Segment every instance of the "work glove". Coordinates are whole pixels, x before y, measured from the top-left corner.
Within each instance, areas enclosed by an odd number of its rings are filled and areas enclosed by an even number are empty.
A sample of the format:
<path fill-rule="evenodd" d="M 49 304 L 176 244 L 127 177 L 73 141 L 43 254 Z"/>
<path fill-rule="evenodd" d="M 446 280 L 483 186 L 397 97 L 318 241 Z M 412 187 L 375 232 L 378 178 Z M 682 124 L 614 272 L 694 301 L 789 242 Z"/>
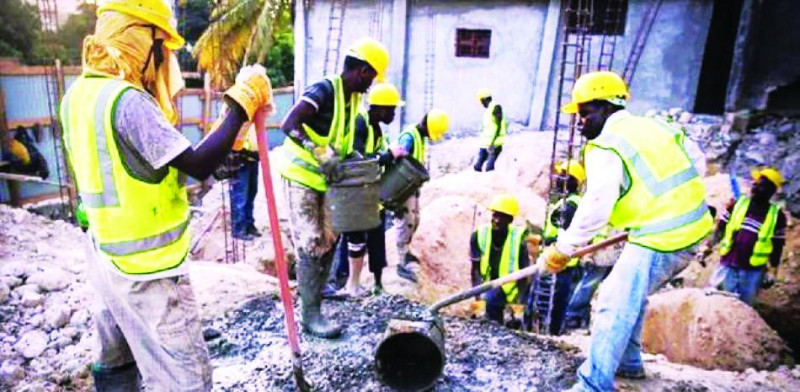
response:
<path fill-rule="evenodd" d="M 525 237 L 526 246 L 531 260 L 536 260 L 540 252 L 541 247 L 540 247 L 542 239 L 540 235 L 536 234 L 530 234 Z"/>
<path fill-rule="evenodd" d="M 398 145 L 394 145 L 389 147 L 389 149 L 394 159 L 396 159 L 407 156 L 408 152 L 403 148 Z"/>
<path fill-rule="evenodd" d="M 234 85 L 225 92 L 225 96 L 239 104 L 243 108 L 247 115 L 249 120 L 253 122 L 255 113 L 260 109 L 265 108 L 268 110 L 273 101 L 273 94 L 270 81 L 263 66 L 257 64 L 243 67 L 237 76 Z"/>
<path fill-rule="evenodd" d="M 338 175 L 337 171 L 338 161 L 339 161 L 334 152 L 329 146 L 325 145 L 326 146 L 320 146 L 313 148 L 312 153 L 317 161 L 319 162 L 321 171 L 325 177 L 328 183 L 334 183 L 338 181 Z"/>
<path fill-rule="evenodd" d="M 557 249 L 555 245 L 551 245 L 545 249 L 540 259 L 540 265 L 543 264 L 542 266 L 547 272 L 551 273 L 555 273 L 559 272 L 564 269 L 570 258 L 569 256 L 561 252 Z"/>
<path fill-rule="evenodd" d="M 481 317 L 485 312 L 486 302 L 483 300 L 474 300 L 470 305 L 470 312 L 472 317 L 474 318 Z"/>

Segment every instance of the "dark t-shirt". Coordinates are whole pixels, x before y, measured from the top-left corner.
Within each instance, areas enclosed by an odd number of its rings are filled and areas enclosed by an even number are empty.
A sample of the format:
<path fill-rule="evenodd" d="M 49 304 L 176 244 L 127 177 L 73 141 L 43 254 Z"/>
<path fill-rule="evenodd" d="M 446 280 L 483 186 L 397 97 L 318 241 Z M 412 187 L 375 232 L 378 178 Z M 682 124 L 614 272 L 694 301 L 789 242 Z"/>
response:
<path fill-rule="evenodd" d="M 334 89 L 332 84 L 329 80 L 325 79 L 308 87 L 301 97 L 301 100 L 313 105 L 317 110 L 316 116 L 306 122 L 306 125 L 310 127 L 317 133 L 322 136 L 327 136 L 334 116 L 334 108 L 335 102 Z M 349 111 L 349 99 L 345 99 L 345 121 L 348 121 Z"/>

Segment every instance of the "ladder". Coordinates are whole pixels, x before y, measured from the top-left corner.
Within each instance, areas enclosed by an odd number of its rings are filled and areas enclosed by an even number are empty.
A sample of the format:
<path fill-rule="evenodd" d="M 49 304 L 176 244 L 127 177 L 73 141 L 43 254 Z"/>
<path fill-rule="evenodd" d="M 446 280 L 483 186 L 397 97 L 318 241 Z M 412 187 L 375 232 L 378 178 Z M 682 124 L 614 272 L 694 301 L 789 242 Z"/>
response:
<path fill-rule="evenodd" d="M 555 171 L 556 163 L 561 160 L 570 160 L 574 156 L 576 144 L 580 144 L 580 138 L 577 134 L 577 119 L 575 115 L 564 116 L 559 108 L 571 100 L 571 91 L 575 82 L 589 67 L 590 54 L 588 49 L 591 43 L 589 35 L 593 10 L 593 0 L 569 0 L 564 2 L 562 15 L 563 31 L 560 60 L 558 90 L 549 180 L 549 197 L 545 220 L 550 216 L 550 206 L 560 199 L 565 199 L 567 195 L 566 189 L 558 189 L 557 184 L 558 176 Z M 538 275 L 531 286 L 526 312 L 531 314 L 532 325 L 528 328 L 547 334 L 550 330 L 550 323 L 555 290 L 556 275 Z"/>
<path fill-rule="evenodd" d="M 327 34 L 327 43 L 323 67 L 323 76 L 331 75 L 337 72 L 337 68 L 339 64 L 340 51 L 343 32 L 343 25 L 347 0 L 332 0 L 329 15 L 329 28 Z"/>
<path fill-rule="evenodd" d="M 619 35 L 617 33 L 622 23 L 624 17 L 623 0 L 608 0 L 607 6 L 603 22 L 604 24 L 604 33 L 601 39 L 601 47 L 596 70 L 610 70 L 613 68 L 614 54 Z"/>
<path fill-rule="evenodd" d="M 65 179 L 62 175 L 62 171 L 66 173 L 66 157 L 62 142 L 62 136 L 61 127 L 58 110 L 60 100 L 63 94 L 59 81 L 60 60 L 55 59 L 52 64 L 45 65 L 45 90 L 47 99 L 48 115 L 50 119 L 51 134 L 54 156 L 54 160 L 53 165 L 55 166 L 58 185 L 58 189 L 61 206 L 62 217 L 66 219 L 71 219 L 74 208 L 71 201 L 70 192 L 64 185 Z M 65 180 L 69 184 L 69 177 Z"/>
<path fill-rule="evenodd" d="M 436 42 L 436 16 L 433 11 L 429 11 L 428 16 L 428 22 L 429 22 L 427 30 L 425 58 L 424 57 L 425 67 L 424 98 L 424 107 L 426 112 L 433 107 L 435 91 L 435 64 Z"/>
<path fill-rule="evenodd" d="M 642 21 L 637 32 L 631 51 L 626 63 L 623 73 L 623 78 L 627 83 L 629 87 L 632 83 L 635 71 L 638 63 L 644 50 L 647 41 L 663 0 L 657 0 L 652 3 L 643 16 Z"/>

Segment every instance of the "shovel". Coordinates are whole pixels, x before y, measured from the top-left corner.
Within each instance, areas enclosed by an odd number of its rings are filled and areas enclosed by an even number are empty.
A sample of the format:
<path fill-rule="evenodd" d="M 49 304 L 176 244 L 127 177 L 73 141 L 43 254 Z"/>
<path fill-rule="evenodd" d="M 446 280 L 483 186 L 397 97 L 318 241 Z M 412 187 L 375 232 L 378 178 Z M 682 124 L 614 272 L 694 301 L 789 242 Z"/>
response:
<path fill-rule="evenodd" d="M 507 283 L 519 280 L 543 272 L 537 262 L 536 264 L 499 278 L 452 295 L 436 302 L 420 314 L 412 316 L 416 319 L 394 319 L 390 320 L 383 338 L 379 343 L 375 355 L 375 366 L 380 380 L 388 386 L 405 391 L 417 391 L 426 390 L 434 385 L 442 373 L 446 362 L 445 351 L 445 331 L 443 322 L 437 313 L 440 309 L 479 295 Z M 628 234 L 621 234 L 601 242 L 584 247 L 571 254 L 569 258 L 581 257 L 626 240 Z"/>
<path fill-rule="evenodd" d="M 294 311 L 289 283 L 288 268 L 283 248 L 277 213 L 274 190 L 271 175 L 269 159 L 269 148 L 266 131 L 266 114 L 265 110 L 259 110 L 255 115 L 254 123 L 255 123 L 258 145 L 258 151 L 262 174 L 263 183 L 266 194 L 271 233 L 275 250 L 275 259 L 277 272 L 279 280 L 280 295 L 284 308 L 287 335 L 291 351 L 293 371 L 297 389 L 303 392 L 311 391 L 311 387 L 305 379 L 302 364 L 302 360 L 296 323 L 294 319 Z"/>

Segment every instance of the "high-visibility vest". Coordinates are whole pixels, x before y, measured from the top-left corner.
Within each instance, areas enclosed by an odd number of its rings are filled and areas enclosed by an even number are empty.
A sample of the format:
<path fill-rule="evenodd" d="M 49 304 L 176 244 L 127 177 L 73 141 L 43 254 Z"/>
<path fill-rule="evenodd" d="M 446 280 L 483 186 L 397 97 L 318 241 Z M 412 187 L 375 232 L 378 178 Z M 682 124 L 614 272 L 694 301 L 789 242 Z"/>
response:
<path fill-rule="evenodd" d="M 121 157 L 117 142 L 114 122 L 116 102 L 127 89 L 137 89 L 131 84 L 117 79 L 83 74 L 77 78 L 63 99 L 60 110 L 60 117 L 64 128 L 63 139 L 69 161 L 73 169 L 77 188 L 88 220 L 89 229 L 102 253 L 123 273 L 134 275 L 150 274 L 176 268 L 184 261 L 190 246 L 189 219 L 189 206 L 183 178 L 176 169 L 169 167 L 162 179 L 156 182 L 142 181 L 130 175 Z"/>
<path fill-rule="evenodd" d="M 519 250 L 526 230 L 522 227 L 510 225 L 507 236 L 505 240 L 500 258 L 498 278 L 507 275 L 519 270 Z M 476 230 L 479 248 L 481 252 L 480 267 L 480 273 L 485 283 L 491 279 L 489 260 L 491 251 L 492 237 L 492 232 L 491 225 L 483 225 Z M 506 298 L 506 303 L 511 303 L 515 302 L 519 295 L 519 291 L 517 282 L 509 282 L 501 286 Z"/>
<path fill-rule="evenodd" d="M 482 143 L 484 147 L 501 146 L 504 144 L 505 137 L 507 134 L 508 123 L 504 114 L 501 119 L 499 132 L 497 122 L 493 113 L 498 104 L 493 102 L 487 107 L 483 115 Z"/>
<path fill-rule="evenodd" d="M 371 155 L 381 151 L 385 151 L 388 150 L 388 138 L 385 134 L 376 140 L 375 133 L 372 125 L 371 125 L 368 112 L 362 110 L 357 114 L 357 118 L 361 118 L 365 123 L 367 132 L 365 144 L 365 155 Z M 355 137 L 349 137 L 346 144 L 341 144 L 335 147 L 341 156 L 346 157 L 354 153 L 354 145 Z M 354 125 L 352 134 L 355 135 L 356 129 L 355 131 L 356 126 Z"/>
<path fill-rule="evenodd" d="M 274 160 L 277 169 L 284 178 L 320 192 L 327 192 L 327 184 L 319 163 L 313 153 L 291 139 L 287 137 L 281 147 L 276 151 Z M 349 98 L 349 106 L 350 112 L 348 118 L 345 108 L 345 99 L 341 76 L 334 76 L 326 78 L 332 83 L 334 90 L 334 100 L 333 116 L 327 136 L 322 136 L 306 124 L 301 124 L 310 139 L 317 147 L 326 146 L 334 140 L 334 149 L 336 144 L 347 145 L 347 139 L 351 138 L 359 103 L 362 95 L 354 92 Z"/>
<path fill-rule="evenodd" d="M 407 134 L 411 136 L 413 140 L 413 151 L 411 157 L 419 162 L 419 163 L 424 165 L 426 157 L 427 138 L 423 138 L 417 126 L 415 125 L 411 125 L 406 128 L 401 132 L 400 137 L 405 134 Z"/>
<path fill-rule="evenodd" d="M 698 243 L 710 233 L 713 227 L 713 220 L 705 202 L 705 186 L 683 147 L 684 134 L 646 118 L 628 115 L 607 122 L 600 136 L 587 143 L 586 154 L 590 154 L 595 147 L 612 151 L 621 158 L 625 170 L 622 196 L 616 202 L 609 221 L 613 227 L 627 230 L 629 235 L 628 242 L 663 252 L 677 251 Z"/>
<path fill-rule="evenodd" d="M 561 227 L 552 223 L 552 217 L 556 210 L 557 210 L 563 206 L 567 203 L 573 203 L 577 205 L 580 204 L 581 198 L 578 194 L 571 194 L 565 199 L 560 199 L 555 203 L 551 205 L 547 218 L 544 225 L 543 235 L 545 239 L 550 240 L 555 239 L 558 235 L 558 231 Z"/>
<path fill-rule="evenodd" d="M 758 232 L 758 238 L 755 244 L 752 255 L 750 259 L 750 265 L 754 267 L 759 267 L 764 265 L 768 262 L 773 250 L 773 244 L 772 239 L 774 235 L 780 208 L 777 204 L 772 203 Z M 726 226 L 725 233 L 720 246 L 720 254 L 724 256 L 731 252 L 733 241 L 733 236 L 742 228 L 751 200 L 745 196 L 741 196 L 735 204 L 729 220 Z"/>

